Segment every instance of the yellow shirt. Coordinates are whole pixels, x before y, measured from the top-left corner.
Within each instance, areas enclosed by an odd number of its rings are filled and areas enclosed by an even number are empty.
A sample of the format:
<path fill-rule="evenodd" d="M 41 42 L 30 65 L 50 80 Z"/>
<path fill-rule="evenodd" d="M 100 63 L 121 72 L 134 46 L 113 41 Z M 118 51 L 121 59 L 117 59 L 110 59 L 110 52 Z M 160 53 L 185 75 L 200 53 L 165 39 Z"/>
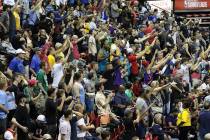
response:
<path fill-rule="evenodd" d="M 84 27 L 85 29 L 85 33 L 89 33 L 90 29 L 90 24 L 89 23 L 85 23 Z"/>
<path fill-rule="evenodd" d="M 145 46 L 146 54 L 150 54 L 151 52 L 151 46 Z"/>
<path fill-rule="evenodd" d="M 189 109 L 183 109 L 183 111 L 182 112 L 178 114 L 177 119 L 177 123 L 176 121 L 178 127 L 180 124 L 180 127 L 191 126 L 191 117 Z M 183 122 L 183 123 L 181 126 L 180 123 Z"/>
<path fill-rule="evenodd" d="M 111 54 L 114 53 L 119 57 L 121 55 L 121 51 L 120 51 L 119 47 L 118 47 L 114 44 L 112 44 L 110 48 L 110 61 L 111 63 L 114 59 L 114 56 Z"/>
<path fill-rule="evenodd" d="M 55 63 L 55 57 L 52 55 L 48 55 L 48 61 L 51 69 L 52 69 Z"/>
<path fill-rule="evenodd" d="M 61 57 L 62 60 L 66 59 L 65 58 L 64 54 L 62 53 L 64 52 L 61 52 L 56 55 L 57 56 Z"/>
<path fill-rule="evenodd" d="M 16 26 L 16 30 L 20 30 L 21 26 L 20 25 L 20 18 L 19 14 L 15 11 L 14 10 L 13 14 L 15 18 Z"/>

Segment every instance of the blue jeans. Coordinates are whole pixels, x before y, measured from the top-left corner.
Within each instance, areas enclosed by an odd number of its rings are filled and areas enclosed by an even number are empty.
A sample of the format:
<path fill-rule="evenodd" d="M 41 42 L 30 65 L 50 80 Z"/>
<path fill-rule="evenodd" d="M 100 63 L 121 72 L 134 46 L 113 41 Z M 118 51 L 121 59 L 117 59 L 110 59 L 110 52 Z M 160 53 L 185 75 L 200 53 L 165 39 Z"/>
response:
<path fill-rule="evenodd" d="M 86 96 L 85 98 L 86 110 L 88 113 L 95 111 L 94 110 L 94 99 Z"/>

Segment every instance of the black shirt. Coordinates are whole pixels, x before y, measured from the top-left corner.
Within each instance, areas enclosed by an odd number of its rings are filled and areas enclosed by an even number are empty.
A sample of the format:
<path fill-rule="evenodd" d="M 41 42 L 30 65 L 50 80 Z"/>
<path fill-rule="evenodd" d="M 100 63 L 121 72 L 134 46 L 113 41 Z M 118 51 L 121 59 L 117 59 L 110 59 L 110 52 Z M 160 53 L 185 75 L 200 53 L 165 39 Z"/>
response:
<path fill-rule="evenodd" d="M 123 137 L 124 140 L 130 140 L 131 137 L 135 136 L 135 128 L 133 124 L 133 120 L 128 118 L 126 118 L 123 120 L 125 127 L 125 131 Z"/>
<path fill-rule="evenodd" d="M 40 124 L 35 121 L 36 122 L 31 122 L 29 130 L 30 133 L 33 133 L 33 137 L 34 136 L 38 138 L 41 138 L 42 136 L 42 135 L 46 134 L 46 127 L 42 124 L 40 122 Z"/>
<path fill-rule="evenodd" d="M 25 106 L 21 106 L 19 105 L 16 110 L 15 115 L 14 113 L 14 117 L 19 124 L 23 126 L 28 128 L 29 126 L 29 120 L 30 120 L 28 112 L 26 107 Z M 17 140 L 27 140 L 28 138 L 28 134 L 23 132 L 22 129 L 18 128 L 17 129 L 17 133 L 18 135 Z"/>
<path fill-rule="evenodd" d="M 9 87 L 8 87 L 7 91 L 8 91 L 12 93 L 13 92 L 15 96 L 15 98 L 16 98 L 19 93 L 20 95 L 20 91 L 19 87 L 13 84 Z M 14 100 L 16 100 L 17 103 L 17 99 Z"/>
<path fill-rule="evenodd" d="M 113 74 L 114 70 L 108 70 L 104 72 L 103 77 L 103 78 L 107 79 L 107 80 L 104 85 L 104 88 L 107 90 L 113 90 L 114 88 L 113 83 L 114 79 Z"/>
<path fill-rule="evenodd" d="M 53 101 L 55 100 L 48 98 L 46 101 L 45 107 L 47 108 L 45 108 L 46 110 L 45 109 L 46 117 L 47 124 L 54 125 L 52 124 L 56 124 L 56 120 L 57 110 L 57 106 L 56 102 Z"/>
<path fill-rule="evenodd" d="M 77 117 L 76 116 L 72 117 L 72 119 L 70 120 L 71 128 L 71 140 L 76 140 L 77 138 L 77 132 L 76 127 Z"/>

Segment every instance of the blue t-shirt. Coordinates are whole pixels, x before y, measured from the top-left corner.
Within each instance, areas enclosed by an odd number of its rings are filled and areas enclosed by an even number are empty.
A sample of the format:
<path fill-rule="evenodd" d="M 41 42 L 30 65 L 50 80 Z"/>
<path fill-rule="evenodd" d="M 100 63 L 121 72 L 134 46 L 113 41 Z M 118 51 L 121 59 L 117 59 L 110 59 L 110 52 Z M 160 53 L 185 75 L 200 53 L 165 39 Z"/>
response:
<path fill-rule="evenodd" d="M 7 104 L 6 108 L 9 110 L 11 110 L 16 109 L 16 105 L 15 94 L 14 92 L 9 92 L 11 93 L 7 93 Z"/>
<path fill-rule="evenodd" d="M 0 104 L 4 106 L 6 109 L 7 107 L 7 95 L 5 91 L 0 90 Z M 0 119 L 4 119 L 8 116 L 7 115 L 4 111 L 0 110 Z"/>
<path fill-rule="evenodd" d="M 16 57 L 12 59 L 9 65 L 9 69 L 13 71 L 14 72 L 18 73 L 25 74 L 25 68 L 23 64 L 23 60 L 19 59 L 21 58 Z"/>
<path fill-rule="evenodd" d="M 76 0 L 68 0 L 68 4 L 73 4 L 71 5 L 75 4 Z"/>
<path fill-rule="evenodd" d="M 199 125 L 200 123 L 199 128 L 199 133 L 201 138 L 204 138 L 205 134 L 210 133 L 210 123 L 209 125 L 210 119 L 210 111 L 202 111 L 199 116 Z"/>
<path fill-rule="evenodd" d="M 50 4 L 48 4 L 45 9 L 46 13 L 53 12 L 54 10 L 53 6 Z"/>
<path fill-rule="evenodd" d="M 36 53 L 32 58 L 31 65 L 30 63 L 30 68 L 31 68 L 36 72 L 34 73 L 38 73 L 40 69 L 41 60 L 40 59 L 38 55 L 37 57 Z"/>
<path fill-rule="evenodd" d="M 89 2 L 89 0 L 81 0 L 79 1 L 83 4 L 88 4 Z"/>
<path fill-rule="evenodd" d="M 107 14 L 105 10 L 104 9 L 101 13 L 101 16 L 102 20 L 107 21 L 108 19 L 108 18 Z"/>
<path fill-rule="evenodd" d="M 168 65 L 164 73 L 164 75 L 168 76 L 169 75 L 173 72 L 172 71 L 171 67 L 173 67 L 174 63 L 172 61 L 168 61 L 167 64 Z"/>
<path fill-rule="evenodd" d="M 36 11 L 35 10 L 31 10 L 29 13 L 28 18 L 27 20 L 29 25 L 33 26 L 37 24 L 38 19 L 38 15 Z"/>
<path fill-rule="evenodd" d="M 113 103 L 116 105 L 120 105 L 118 104 L 124 105 L 128 105 L 129 103 L 129 98 L 123 93 L 124 94 L 118 93 L 117 93 L 113 100 Z"/>

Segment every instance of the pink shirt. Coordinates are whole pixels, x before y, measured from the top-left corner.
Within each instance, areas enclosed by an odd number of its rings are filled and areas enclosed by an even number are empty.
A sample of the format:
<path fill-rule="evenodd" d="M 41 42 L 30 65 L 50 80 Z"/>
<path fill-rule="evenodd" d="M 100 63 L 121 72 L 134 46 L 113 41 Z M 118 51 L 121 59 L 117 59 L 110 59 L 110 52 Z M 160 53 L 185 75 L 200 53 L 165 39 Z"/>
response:
<path fill-rule="evenodd" d="M 78 46 L 76 42 L 72 42 L 73 46 L 72 52 L 73 54 L 74 59 L 78 59 L 77 60 L 81 57 L 80 56 L 78 49 Z"/>

